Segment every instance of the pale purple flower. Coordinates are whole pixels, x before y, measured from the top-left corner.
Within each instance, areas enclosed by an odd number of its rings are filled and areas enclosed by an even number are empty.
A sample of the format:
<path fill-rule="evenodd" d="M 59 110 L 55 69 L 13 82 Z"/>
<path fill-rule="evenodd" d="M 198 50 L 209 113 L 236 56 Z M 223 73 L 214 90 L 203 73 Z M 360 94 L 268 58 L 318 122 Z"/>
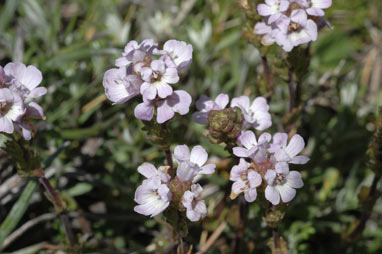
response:
<path fill-rule="evenodd" d="M 0 88 L 0 132 L 4 132 L 10 134 L 14 132 L 14 122 L 18 121 L 25 113 L 25 109 L 23 100 L 18 93 L 7 88 Z"/>
<path fill-rule="evenodd" d="M 164 166 L 159 167 L 158 169 L 153 165 L 150 163 L 146 163 L 147 162 L 144 163 L 138 167 L 138 172 L 147 178 L 151 178 L 154 177 L 159 176 L 162 182 L 163 183 L 167 183 L 169 182 L 171 178 L 170 175 L 168 175 L 167 171 L 168 167 Z"/>
<path fill-rule="evenodd" d="M 256 188 L 260 186 L 262 182 L 261 175 L 250 167 L 252 165 L 241 158 L 239 164 L 234 166 L 233 167 L 230 174 L 230 180 L 234 182 L 232 186 L 231 195 L 230 194 L 231 199 L 236 198 L 239 194 L 244 193 L 245 200 L 248 202 L 253 202 L 257 196 L 257 192 Z"/>
<path fill-rule="evenodd" d="M 182 204 L 186 209 L 186 215 L 189 220 L 193 222 L 199 221 L 200 220 L 204 218 L 207 214 L 207 209 L 205 203 L 205 201 L 201 199 L 202 194 L 203 190 L 201 186 L 198 184 L 195 184 L 191 185 L 191 190 L 186 190 L 182 198 Z"/>
<path fill-rule="evenodd" d="M 197 112 L 193 113 L 193 118 L 197 123 L 204 124 L 208 124 L 208 113 L 212 110 L 221 110 L 225 108 L 228 104 L 229 102 L 229 98 L 227 94 L 220 94 L 216 97 L 215 101 L 211 100 L 210 98 L 204 95 L 201 96 L 196 103 L 196 107 L 199 112 Z"/>
<path fill-rule="evenodd" d="M 113 68 L 105 72 L 103 80 L 103 85 L 105 89 L 105 93 L 108 99 L 114 103 L 112 104 L 120 104 L 125 102 L 138 95 L 140 91 L 140 85 L 142 84 L 142 80 L 137 76 L 133 74 L 128 74 L 126 67 L 121 67 L 118 69 Z"/>
<path fill-rule="evenodd" d="M 296 134 L 290 140 L 287 146 L 288 136 L 286 133 L 276 133 L 273 137 L 273 141 L 268 150 L 270 153 L 274 153 L 274 157 L 277 162 L 285 162 L 293 164 L 304 164 L 309 161 L 309 157 L 301 155 L 299 156 L 297 155 L 304 149 L 305 143 L 303 139 L 300 135 Z"/>
<path fill-rule="evenodd" d="M 289 171 L 288 163 L 284 162 L 280 162 L 275 165 L 275 170 L 269 169 L 266 173 L 264 177 L 268 184 L 265 190 L 265 198 L 269 201 L 274 205 L 278 205 L 280 202 L 280 196 L 283 203 L 287 203 L 291 201 L 295 197 L 296 193 L 295 189 L 303 187 L 303 183 L 302 178 L 300 173 L 296 171 Z"/>
<path fill-rule="evenodd" d="M 191 64 L 192 60 L 192 56 L 193 50 L 192 45 L 186 43 L 186 42 L 174 40 L 169 40 L 165 42 L 165 43 L 161 52 L 160 50 L 160 54 L 165 54 L 170 57 L 172 61 L 167 64 L 169 65 L 174 64 L 174 65 L 178 70 L 179 71 L 186 68 Z"/>
<path fill-rule="evenodd" d="M 271 139 L 271 135 L 268 133 L 262 133 L 257 141 L 255 134 L 251 131 L 245 131 L 239 136 L 238 140 L 240 144 L 245 147 L 233 147 L 233 154 L 239 157 L 248 158 L 252 159 L 256 163 L 262 163 L 268 161 L 268 154 L 267 149 L 269 145 Z"/>
<path fill-rule="evenodd" d="M 134 201 L 139 204 L 134 207 L 134 211 L 144 215 L 153 217 L 161 213 L 168 207 L 170 202 L 172 198 L 172 194 L 169 189 L 167 185 L 162 183 L 160 176 L 155 176 L 148 179 L 144 180 L 142 184 L 136 189 Z"/>
<path fill-rule="evenodd" d="M 240 96 L 232 99 L 231 103 L 231 107 L 235 107 L 235 106 L 240 108 L 244 117 L 244 126 L 247 128 L 254 128 L 261 131 L 269 128 L 272 124 L 271 120 L 271 116 L 269 112 L 269 107 L 265 98 L 263 97 L 257 97 L 251 104 L 248 96 Z"/>
<path fill-rule="evenodd" d="M 131 63 L 135 64 L 139 63 L 144 62 L 147 57 L 151 57 L 153 50 L 156 49 L 158 44 L 151 39 L 147 39 L 145 40 L 144 40 L 139 44 L 135 41 L 134 40 L 127 43 L 125 47 L 123 54 L 122 52 L 122 57 L 117 59 L 115 63 L 117 67 L 127 66 L 128 67 Z"/>
<path fill-rule="evenodd" d="M 265 4 L 260 4 L 257 6 L 257 10 L 259 14 L 259 15 L 263 16 L 268 17 L 268 24 L 271 24 L 276 21 L 281 17 L 282 13 L 283 12 L 287 10 L 289 6 L 289 1 L 287 0 L 265 0 Z"/>
<path fill-rule="evenodd" d="M 22 63 L 15 63 L 11 62 L 4 67 L 4 71 L 6 76 L 6 85 L 8 85 L 11 90 L 17 90 L 20 96 L 24 98 L 36 98 L 45 95 L 47 91 L 47 89 L 43 87 L 38 87 L 42 80 L 42 75 L 40 71 L 36 67 L 32 65 L 26 66 Z"/>
<path fill-rule="evenodd" d="M 306 10 L 307 13 L 312 16 L 324 16 L 325 14 L 323 10 L 329 8 L 332 4 L 332 0 L 298 0 L 297 3 Z"/>
<path fill-rule="evenodd" d="M 168 84 L 174 84 L 178 82 L 179 78 L 177 69 L 173 67 L 167 67 L 163 60 L 153 60 L 150 65 L 150 67 L 143 67 L 141 71 L 141 77 L 144 81 L 140 88 L 140 91 L 144 99 L 152 100 L 158 95 L 161 99 L 165 98 L 173 93 L 173 88 Z"/>
<path fill-rule="evenodd" d="M 192 182 L 195 177 L 199 174 L 213 174 L 215 170 L 216 164 L 206 164 L 208 158 L 208 154 L 202 146 L 198 145 L 196 146 L 190 151 L 187 145 L 177 145 L 174 150 L 174 156 L 178 162 L 177 175 L 178 179 L 183 182 Z"/>
<path fill-rule="evenodd" d="M 275 32 L 277 32 L 276 27 L 276 25 L 272 24 L 273 25 L 268 25 L 264 22 L 257 22 L 254 28 L 254 32 L 255 34 L 262 35 L 262 44 L 266 46 L 272 45 L 276 40 L 275 36 Z"/>
<path fill-rule="evenodd" d="M 317 27 L 316 23 L 312 20 L 308 18 L 306 12 L 302 9 L 292 10 L 290 17 L 283 16 L 277 21 L 277 25 L 279 29 L 275 34 L 276 41 L 278 45 L 282 46 L 284 51 L 289 52 L 296 46 L 313 41 L 317 40 Z"/>
<path fill-rule="evenodd" d="M 139 119 L 149 121 L 153 118 L 154 112 L 154 108 L 157 107 L 157 116 L 156 121 L 159 123 L 163 123 L 167 121 L 173 117 L 175 113 L 179 113 L 180 115 L 184 115 L 188 113 L 189 109 L 192 99 L 190 95 L 186 92 L 182 90 L 176 90 L 171 95 L 164 99 L 150 100 L 143 98 L 143 102 L 137 105 L 134 111 L 135 116 Z"/>
<path fill-rule="evenodd" d="M 30 102 L 26 108 L 25 114 L 21 117 L 21 119 L 14 123 L 15 130 L 26 140 L 30 140 L 34 134 L 35 130 L 33 124 L 28 120 L 33 119 L 45 119 L 44 113 L 42 107 L 38 104 L 35 102 Z"/>

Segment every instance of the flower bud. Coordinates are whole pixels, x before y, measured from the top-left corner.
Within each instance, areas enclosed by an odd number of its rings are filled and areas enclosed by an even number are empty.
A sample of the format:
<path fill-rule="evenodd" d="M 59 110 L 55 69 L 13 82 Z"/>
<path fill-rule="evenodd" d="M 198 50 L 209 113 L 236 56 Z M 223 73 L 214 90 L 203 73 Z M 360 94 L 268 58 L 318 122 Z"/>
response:
<path fill-rule="evenodd" d="M 208 115 L 209 127 L 209 132 L 210 136 L 214 139 L 214 143 L 220 143 L 224 142 L 228 144 L 235 140 L 240 134 L 243 121 L 243 117 L 241 111 L 237 106 L 233 108 L 228 108 L 221 110 L 211 110 Z"/>

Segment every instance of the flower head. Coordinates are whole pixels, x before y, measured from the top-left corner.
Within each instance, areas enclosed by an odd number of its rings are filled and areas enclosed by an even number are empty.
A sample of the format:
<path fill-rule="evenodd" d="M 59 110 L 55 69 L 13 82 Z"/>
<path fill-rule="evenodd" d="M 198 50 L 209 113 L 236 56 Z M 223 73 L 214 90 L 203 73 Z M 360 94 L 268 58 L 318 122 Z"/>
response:
<path fill-rule="evenodd" d="M 300 173 L 296 171 L 289 171 L 288 163 L 284 162 L 277 162 L 274 169 L 267 170 L 267 171 L 264 177 L 268 184 L 265 190 L 265 198 L 269 201 L 274 205 L 278 205 L 280 202 L 280 197 L 283 202 L 286 203 L 290 202 L 296 195 L 296 188 L 300 188 L 303 187 L 303 183 L 302 178 Z"/>
<path fill-rule="evenodd" d="M 23 99 L 19 95 L 19 94 L 7 88 L 0 88 L 0 132 L 4 132 L 10 134 L 14 132 L 14 123 L 18 121 L 25 113 L 25 109 Z"/>
<path fill-rule="evenodd" d="M 271 24 L 276 21 L 282 16 L 282 12 L 286 11 L 288 9 L 289 5 L 289 1 L 287 0 L 265 0 L 265 4 L 258 4 L 257 9 L 258 13 L 262 16 L 269 17 L 268 19 L 268 23 Z"/>
<path fill-rule="evenodd" d="M 157 115 L 156 119 L 158 123 L 163 123 L 174 117 L 175 112 L 181 114 L 179 115 L 184 115 L 188 113 L 192 100 L 191 96 L 186 92 L 181 90 L 173 91 L 173 94 L 163 99 L 151 100 L 144 99 L 144 101 L 137 105 L 134 111 L 135 116 L 139 119 L 149 121 L 153 118 L 154 114 L 154 108 L 157 107 Z"/>
<path fill-rule="evenodd" d="M 236 106 L 240 108 L 244 117 L 244 126 L 248 128 L 254 128 L 261 131 L 269 128 L 272 124 L 271 120 L 271 116 L 269 112 L 269 105 L 264 97 L 257 97 L 251 104 L 248 96 L 240 96 L 232 99 L 231 104 L 231 108 Z"/>
<path fill-rule="evenodd" d="M 254 170 L 249 167 L 252 165 L 241 158 L 239 164 L 234 166 L 231 171 L 230 176 L 230 180 L 234 182 L 232 186 L 232 189 L 230 197 L 233 199 L 237 197 L 240 193 L 244 193 L 245 199 L 248 202 L 253 202 L 257 196 L 257 192 L 256 188 L 260 186 L 262 182 L 262 179 L 260 174 Z"/>
<path fill-rule="evenodd" d="M 191 190 L 186 190 L 182 198 L 182 204 L 186 209 L 186 215 L 189 220 L 194 222 L 203 219 L 207 214 L 207 209 L 204 200 L 201 199 L 203 188 L 198 184 L 195 184 L 191 185 Z"/>
<path fill-rule="evenodd" d="M 205 165 L 208 159 L 208 155 L 205 149 L 199 145 L 194 147 L 191 152 L 187 145 L 179 145 L 175 147 L 174 156 L 179 164 L 177 170 L 177 176 L 180 181 L 185 182 L 192 182 L 195 177 L 199 174 L 213 174 L 215 170 L 216 164 L 209 164 Z"/>
<path fill-rule="evenodd" d="M 258 163 L 262 163 L 268 160 L 268 154 L 267 150 L 269 143 L 271 139 L 271 135 L 268 133 L 262 133 L 257 141 L 255 134 L 251 131 L 245 131 L 239 136 L 238 141 L 244 147 L 234 147 L 233 150 L 234 155 L 245 158 L 251 158 L 254 162 Z"/>
<path fill-rule="evenodd" d="M 301 155 L 299 156 L 297 155 L 304 149 L 305 143 L 303 139 L 300 135 L 296 134 L 290 140 L 287 146 L 288 136 L 286 133 L 276 133 L 273 137 L 273 141 L 268 150 L 269 152 L 274 153 L 275 160 L 278 162 L 287 162 L 293 164 L 304 164 L 309 161 L 309 157 Z"/>

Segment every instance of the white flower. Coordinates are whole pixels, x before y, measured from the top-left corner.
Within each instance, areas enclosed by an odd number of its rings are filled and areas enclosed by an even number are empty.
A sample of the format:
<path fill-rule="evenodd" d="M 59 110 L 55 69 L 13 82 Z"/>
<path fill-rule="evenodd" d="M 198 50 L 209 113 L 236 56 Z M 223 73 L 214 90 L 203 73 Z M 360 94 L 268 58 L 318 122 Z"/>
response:
<path fill-rule="evenodd" d="M 194 147 L 190 153 L 190 151 L 187 145 L 177 145 L 174 150 L 174 156 L 177 160 L 179 164 L 177 170 L 177 176 L 181 182 L 192 182 L 195 176 L 199 174 L 210 174 L 214 173 L 216 165 L 214 164 L 210 164 L 204 165 L 207 161 L 208 155 L 205 149 L 199 145 Z"/>
<path fill-rule="evenodd" d="M 291 201 L 295 197 L 296 193 L 295 189 L 303 187 L 303 183 L 302 178 L 300 173 L 296 171 L 289 171 L 288 163 L 284 162 L 280 162 L 275 164 L 275 170 L 268 170 L 264 177 L 268 184 L 265 190 L 265 198 L 269 201 L 274 205 L 278 205 L 280 202 L 280 195 L 282 202 L 287 203 Z"/>
<path fill-rule="evenodd" d="M 250 100 L 248 96 L 240 96 L 232 99 L 231 104 L 231 108 L 236 106 L 240 108 L 244 117 L 245 122 L 244 123 L 245 127 L 250 128 L 254 128 L 261 131 L 269 128 L 272 124 L 271 120 L 271 116 L 269 112 L 269 107 L 265 98 L 263 97 L 259 97 L 255 98 L 251 105 Z"/>
<path fill-rule="evenodd" d="M 256 188 L 261 185 L 262 179 L 260 174 L 254 170 L 250 168 L 250 163 L 246 162 L 244 159 L 240 159 L 239 164 L 234 166 L 231 171 L 230 176 L 230 180 L 234 182 L 232 186 L 232 189 L 230 197 L 232 199 L 236 198 L 239 194 L 244 192 L 244 197 L 247 202 L 253 202 L 257 196 L 257 192 Z"/>
<path fill-rule="evenodd" d="M 245 147 L 233 147 L 233 154 L 239 157 L 250 158 L 257 163 L 262 163 L 268 160 L 268 154 L 267 149 L 272 136 L 268 133 L 264 133 L 260 136 L 257 142 L 255 134 L 251 131 L 245 131 L 239 136 L 238 140 L 240 144 Z"/>
<path fill-rule="evenodd" d="M 166 184 L 162 184 L 160 176 L 155 176 L 143 181 L 142 185 L 138 187 L 135 193 L 135 197 L 134 201 L 139 204 L 134 207 L 134 211 L 144 215 L 153 217 L 163 212 L 169 205 L 170 201 L 172 197 L 172 194 Z"/>
<path fill-rule="evenodd" d="M 177 69 L 179 71 L 186 68 L 191 64 L 192 60 L 192 54 L 193 50 L 192 45 L 186 43 L 186 42 L 174 40 L 169 40 L 167 41 L 166 41 L 163 47 L 163 51 L 160 52 L 160 54 L 165 54 L 169 56 Z M 170 63 L 167 64 L 171 64 L 171 61 Z"/>
<path fill-rule="evenodd" d="M 10 134 L 14 132 L 14 123 L 21 119 L 21 117 L 25 114 L 26 110 L 22 98 L 16 93 L 7 88 L 1 88 L 0 91 L 0 132 L 4 132 Z"/>
<path fill-rule="evenodd" d="M 144 163 L 138 167 L 138 172 L 147 178 L 156 177 L 154 176 L 159 176 L 163 184 L 164 183 L 168 183 L 171 178 L 167 173 L 168 166 L 162 166 L 157 169 L 156 170 L 155 166 L 150 163 L 144 162 L 146 163 Z"/>
<path fill-rule="evenodd" d="M 207 209 L 204 200 L 201 200 L 202 192 L 203 191 L 202 187 L 198 184 L 195 184 L 191 185 L 191 191 L 187 190 L 184 194 L 182 198 L 182 204 L 186 209 L 186 215 L 189 220 L 194 222 L 203 219 L 207 214 Z"/>
<path fill-rule="evenodd" d="M 276 133 L 273 137 L 273 141 L 268 150 L 270 153 L 274 153 L 274 157 L 277 162 L 286 162 L 294 164 L 306 164 L 309 160 L 308 156 L 302 156 L 304 155 L 296 156 L 304 149 L 305 143 L 303 139 L 300 135 L 296 134 L 290 140 L 287 146 L 288 135 L 285 133 Z"/>
<path fill-rule="evenodd" d="M 265 4 L 259 4 L 257 7 L 258 13 L 262 16 L 268 17 L 269 16 L 268 20 L 268 24 L 271 24 L 276 21 L 281 17 L 282 13 L 283 12 L 287 10 L 289 6 L 289 1 L 287 0 L 265 0 Z"/>

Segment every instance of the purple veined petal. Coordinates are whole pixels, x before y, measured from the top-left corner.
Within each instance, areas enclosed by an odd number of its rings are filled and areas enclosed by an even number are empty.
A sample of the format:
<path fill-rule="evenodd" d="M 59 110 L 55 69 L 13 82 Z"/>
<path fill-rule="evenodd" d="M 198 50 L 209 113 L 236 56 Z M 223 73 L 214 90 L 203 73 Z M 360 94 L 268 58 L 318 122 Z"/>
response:
<path fill-rule="evenodd" d="M 149 83 L 145 82 L 144 82 L 141 87 L 140 90 L 141 94 L 142 94 L 144 99 L 148 100 L 152 100 L 156 97 L 157 93 L 157 90 L 155 86 Z"/>
<path fill-rule="evenodd" d="M 161 198 L 164 202 L 167 202 L 171 200 L 172 196 L 172 195 L 167 185 L 165 184 L 161 184 L 158 189 L 158 193 Z"/>
<path fill-rule="evenodd" d="M 10 134 L 12 134 L 14 131 L 14 126 L 11 120 L 5 116 L 0 116 L 0 132 L 4 132 Z"/>
<path fill-rule="evenodd" d="M 279 174 L 288 175 L 289 172 L 289 168 L 288 163 L 284 162 L 280 162 L 276 163 L 275 167 L 275 171 Z"/>
<path fill-rule="evenodd" d="M 180 115 L 184 115 L 188 113 L 192 100 L 191 96 L 185 91 L 181 90 L 176 90 L 171 96 L 167 98 L 167 102 L 170 107 L 172 107 L 173 111 L 179 113 Z"/>
<path fill-rule="evenodd" d="M 268 23 L 271 24 L 278 20 L 282 15 L 282 13 L 278 12 L 279 13 L 275 13 L 270 16 L 268 20 Z"/>
<path fill-rule="evenodd" d="M 274 183 L 274 181 L 277 175 L 275 170 L 267 170 L 266 175 L 265 173 L 264 179 L 267 181 L 268 185 L 273 185 Z"/>
<path fill-rule="evenodd" d="M 285 152 L 292 158 L 296 156 L 298 154 L 304 149 L 305 143 L 303 139 L 300 135 L 296 134 L 290 139 L 289 143 L 285 149 Z"/>
<path fill-rule="evenodd" d="M 176 174 L 178 178 L 181 182 L 192 182 L 195 176 L 199 173 L 199 169 L 201 169 L 195 164 L 194 164 L 187 162 L 182 162 L 178 164 L 178 168 L 177 169 Z"/>
<path fill-rule="evenodd" d="M 245 148 L 250 149 L 255 145 L 257 145 L 257 142 L 255 134 L 251 131 L 246 131 L 240 135 L 238 139 L 241 145 L 243 145 Z"/>
<path fill-rule="evenodd" d="M 286 39 L 280 46 L 282 46 L 282 47 L 285 52 L 289 52 L 293 50 L 292 49 L 294 48 L 294 45 L 290 39 Z"/>
<path fill-rule="evenodd" d="M 205 201 L 198 201 L 194 209 L 196 212 L 200 214 L 200 219 L 206 216 L 207 214 L 207 208 L 204 202 Z"/>
<path fill-rule="evenodd" d="M 256 97 L 252 103 L 248 108 L 250 108 L 253 112 L 260 111 L 265 111 L 265 112 L 269 111 L 269 106 L 265 98 L 263 97 Z"/>
<path fill-rule="evenodd" d="M 115 66 L 120 67 L 127 66 L 132 62 L 130 61 L 124 56 L 123 57 L 117 58 L 115 61 Z"/>
<path fill-rule="evenodd" d="M 268 46 L 272 45 L 275 41 L 275 39 L 272 34 L 267 34 L 263 36 L 261 41 L 263 45 Z"/>
<path fill-rule="evenodd" d="M 30 91 L 37 87 L 41 82 L 42 80 L 42 74 L 35 66 L 31 65 L 30 64 L 27 68 L 23 63 L 8 63 L 4 68 L 6 75 L 12 76 L 16 79 L 25 87 Z"/>
<path fill-rule="evenodd" d="M 260 144 L 269 143 L 272 138 L 272 135 L 270 133 L 264 132 L 265 133 L 261 134 L 258 140 L 258 144 Z"/>
<path fill-rule="evenodd" d="M 200 217 L 200 214 L 195 211 L 191 209 L 187 209 L 186 214 L 186 216 L 190 221 L 194 222 L 199 221 Z"/>
<path fill-rule="evenodd" d="M 249 156 L 249 152 L 248 149 L 246 149 L 242 147 L 234 147 L 233 150 L 233 154 L 238 157 L 243 157 L 245 158 Z"/>
<path fill-rule="evenodd" d="M 183 41 L 169 40 L 170 41 L 166 41 L 163 47 L 164 49 L 170 56 L 179 70 L 186 68 L 191 64 L 192 58 L 193 49 L 191 45 L 184 42 Z"/>
<path fill-rule="evenodd" d="M 317 39 L 318 34 L 317 30 L 318 31 L 316 23 L 312 20 L 309 19 L 307 22 L 306 28 L 305 28 L 307 33 L 310 37 L 312 41 L 316 41 Z"/>
<path fill-rule="evenodd" d="M 237 181 L 241 179 L 241 175 L 246 173 L 248 168 L 251 165 L 245 161 L 245 160 L 241 158 L 239 164 L 232 167 L 230 174 L 230 180 L 233 181 Z"/>
<path fill-rule="evenodd" d="M 130 75 L 126 77 L 126 68 L 122 67 L 119 69 L 111 69 L 105 72 L 103 80 L 103 84 L 107 98 L 115 104 L 119 104 L 123 103 L 136 96 L 139 92 L 139 85 L 134 83 L 138 81 L 131 82 L 135 80 L 141 81 L 134 75 Z"/>
<path fill-rule="evenodd" d="M 10 89 L 6 88 L 0 88 L 0 102 L 12 102 L 13 104 L 14 100 L 14 96 Z"/>
<path fill-rule="evenodd" d="M 182 199 L 182 201 L 181 201 L 183 206 L 188 209 L 192 209 L 192 200 L 193 202 L 195 195 L 194 197 L 194 193 L 188 190 L 184 192 Z"/>
<path fill-rule="evenodd" d="M 126 55 L 128 54 L 132 51 L 139 48 L 137 41 L 133 40 L 131 41 L 129 41 L 126 45 L 124 49 L 124 54 Z"/>
<path fill-rule="evenodd" d="M 274 205 L 278 205 L 280 202 L 280 195 L 278 191 L 274 186 L 272 186 L 268 185 L 265 190 L 265 198 Z"/>
<path fill-rule="evenodd" d="M 255 188 L 261 185 L 262 181 L 262 179 L 261 175 L 257 172 L 253 170 L 250 170 L 248 173 L 248 177 L 250 188 Z"/>
<path fill-rule="evenodd" d="M 171 86 L 166 83 L 162 82 L 159 82 L 155 84 L 157 91 L 159 97 L 164 99 L 165 98 L 169 96 L 173 93 L 173 90 Z"/>
<path fill-rule="evenodd" d="M 212 109 L 215 102 L 213 101 L 208 97 L 204 95 L 202 95 L 196 102 L 196 106 L 197 110 L 201 111 L 202 110 L 210 110 Z"/>
<path fill-rule="evenodd" d="M 177 160 L 178 162 L 185 161 L 189 161 L 190 159 L 190 151 L 187 145 L 179 145 L 175 147 L 174 152 L 174 156 Z"/>
<path fill-rule="evenodd" d="M 200 170 L 199 174 L 213 174 L 215 171 L 216 165 L 214 164 L 208 164 L 206 165 L 202 167 L 201 168 L 201 172 Z"/>
<path fill-rule="evenodd" d="M 248 96 L 241 96 L 239 97 L 233 98 L 231 101 L 231 107 L 235 107 L 236 106 L 245 110 L 247 112 L 250 107 L 250 100 Z"/>
<path fill-rule="evenodd" d="M 145 162 L 137 168 L 138 172 L 147 178 L 149 178 L 158 175 L 158 171 L 155 167 L 155 166 L 150 163 Z"/>
<path fill-rule="evenodd" d="M 206 151 L 202 146 L 198 145 L 194 147 L 193 146 L 190 157 L 190 161 L 196 164 L 200 167 L 204 165 L 207 161 L 208 157 L 208 155 Z"/>
<path fill-rule="evenodd" d="M 332 4 L 332 0 L 311 0 L 312 6 L 313 8 L 317 8 L 324 9 L 329 8 Z"/>
<path fill-rule="evenodd" d="M 272 7 L 269 6 L 265 4 L 259 4 L 257 7 L 258 14 L 262 16 L 268 16 L 275 13 L 275 12 Z"/>
<path fill-rule="evenodd" d="M 166 70 L 163 76 L 162 77 L 162 81 L 163 81 L 170 84 L 176 84 L 179 80 L 178 72 L 176 68 L 166 68 Z"/>
<path fill-rule="evenodd" d="M 292 159 L 291 158 L 287 152 L 283 149 L 281 149 L 277 151 L 274 154 L 274 158 L 275 158 L 277 162 L 288 162 Z"/>
<path fill-rule="evenodd" d="M 325 13 L 322 9 L 316 8 L 310 8 L 306 10 L 307 13 L 312 16 L 317 16 L 321 17 L 325 15 Z"/>
<path fill-rule="evenodd" d="M 149 121 L 153 118 L 154 110 L 154 106 L 151 104 L 140 103 L 135 107 L 134 112 L 135 117 L 139 119 Z"/>
<path fill-rule="evenodd" d="M 256 24 L 254 28 L 254 33 L 257 34 L 262 35 L 266 34 L 270 34 L 272 31 L 272 30 L 271 26 L 266 25 L 264 22 L 260 22 L 256 23 Z"/>
<path fill-rule="evenodd" d="M 243 182 L 240 178 L 237 182 L 236 180 L 232 185 L 232 187 L 231 192 L 237 195 L 243 192 L 247 187 L 245 183 L 246 182 Z"/>
<path fill-rule="evenodd" d="M 294 198 L 296 194 L 296 190 L 288 185 L 286 184 L 282 185 L 276 185 L 275 188 L 277 189 L 280 194 L 281 198 L 284 203 L 288 203 L 289 202 Z"/>
<path fill-rule="evenodd" d="M 44 87 L 36 87 L 38 88 L 34 88 L 28 96 L 28 97 L 33 98 L 37 98 L 42 96 L 46 94 L 47 93 L 47 89 Z"/>
<path fill-rule="evenodd" d="M 44 114 L 43 110 L 41 106 L 35 102 L 30 102 L 27 107 L 25 115 L 31 118 L 38 119 L 43 119 L 45 117 Z"/>
<path fill-rule="evenodd" d="M 273 141 L 268 150 L 270 153 L 274 153 L 281 149 L 282 148 L 286 147 L 288 139 L 288 134 L 284 133 L 275 133 L 273 137 Z"/>
<path fill-rule="evenodd" d="M 296 156 L 290 161 L 289 162 L 289 163 L 294 164 L 305 164 L 310 160 L 309 157 L 301 155 L 302 156 Z"/>
<path fill-rule="evenodd" d="M 288 0 L 280 0 L 279 5 L 279 11 L 282 12 L 286 11 L 289 7 L 289 3 L 290 4 Z"/>
<path fill-rule="evenodd" d="M 261 111 L 257 112 L 256 111 L 254 118 L 254 124 L 250 125 L 257 130 L 262 131 L 272 126 L 272 122 L 270 113 Z"/>
<path fill-rule="evenodd" d="M 220 93 L 222 94 L 220 94 L 216 97 L 215 102 L 219 107 L 219 109 L 223 109 L 228 105 L 229 101 L 229 96 L 226 94 Z"/>
<path fill-rule="evenodd" d="M 302 25 L 300 26 L 305 26 L 305 25 L 307 21 L 307 15 L 305 11 L 306 10 L 298 9 L 297 10 L 293 10 L 291 14 L 291 21 L 295 22 L 296 23 Z"/>
<path fill-rule="evenodd" d="M 173 118 L 175 113 L 173 109 L 168 105 L 166 100 L 164 100 L 156 103 L 157 107 L 157 119 L 156 117 L 157 122 L 161 124 L 167 121 L 172 118 Z"/>
<path fill-rule="evenodd" d="M 151 78 L 153 73 L 152 69 L 148 67 L 143 67 L 142 69 L 141 67 L 140 73 L 142 80 L 143 80 L 149 83 L 151 82 Z"/>
<path fill-rule="evenodd" d="M 200 124 L 208 124 L 208 112 L 196 112 L 194 113 L 193 113 L 192 117 L 194 121 Z"/>
<path fill-rule="evenodd" d="M 20 134 L 24 139 L 28 141 L 29 140 L 31 140 L 32 136 L 32 131 L 30 127 L 30 126 L 22 124 L 18 125 L 19 124 L 14 124 L 15 130 L 20 133 Z"/>
<path fill-rule="evenodd" d="M 286 184 L 293 188 L 301 188 L 305 185 L 304 184 L 302 180 L 302 177 L 300 173 L 296 171 L 290 171 L 286 178 L 287 180 Z"/>
<path fill-rule="evenodd" d="M 252 188 L 248 189 L 248 191 L 245 191 L 244 194 L 245 199 L 247 202 L 251 202 L 255 201 L 257 197 L 257 193 L 256 188 Z"/>
<path fill-rule="evenodd" d="M 136 203 L 141 204 L 145 203 L 150 199 L 151 199 L 156 188 L 150 185 L 151 184 L 146 184 L 146 182 L 145 182 L 139 186 L 138 187 L 136 190 L 134 200 Z M 158 180 L 158 184 L 160 185 L 159 178 Z"/>
<path fill-rule="evenodd" d="M 160 60 L 153 60 L 150 65 L 152 70 L 156 72 L 158 72 L 162 74 L 165 73 L 166 70 L 164 61 Z"/>
<path fill-rule="evenodd" d="M 196 183 L 198 184 L 192 184 L 191 186 L 191 190 L 195 195 L 195 197 L 201 197 L 201 193 L 203 192 L 203 189 L 200 184 Z"/>

